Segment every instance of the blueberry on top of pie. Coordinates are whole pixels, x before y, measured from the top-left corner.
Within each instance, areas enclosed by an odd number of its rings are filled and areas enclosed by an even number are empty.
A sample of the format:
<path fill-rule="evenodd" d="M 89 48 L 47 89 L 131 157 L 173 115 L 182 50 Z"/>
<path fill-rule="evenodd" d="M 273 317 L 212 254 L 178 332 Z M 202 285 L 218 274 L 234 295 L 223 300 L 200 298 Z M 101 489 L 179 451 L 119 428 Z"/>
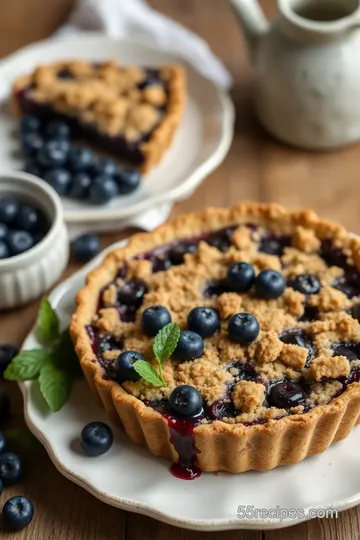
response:
<path fill-rule="evenodd" d="M 262 470 L 297 462 L 308 456 L 322 452 L 334 441 L 344 438 L 358 420 L 360 412 L 360 327 L 357 309 L 360 303 L 360 241 L 348 235 L 343 227 L 323 220 L 310 211 L 293 212 L 276 205 L 245 203 L 231 209 L 209 209 L 201 213 L 184 216 L 149 233 L 134 236 L 126 247 L 113 252 L 88 277 L 86 286 L 78 295 L 77 309 L 71 324 L 71 332 L 86 379 L 113 419 L 118 418 L 132 440 L 147 445 L 151 452 L 178 462 L 185 468 L 196 466 L 205 471 L 220 470 L 239 472 L 251 469 Z M 179 325 L 178 343 L 160 369 L 153 352 L 154 335 L 169 325 Z M 150 382 L 135 369 L 139 360 L 152 366 L 159 376 L 158 382 Z"/>
<path fill-rule="evenodd" d="M 63 118 L 71 122 L 72 131 L 79 137 L 93 143 L 98 147 L 138 166 L 145 172 L 159 161 L 170 144 L 181 118 L 185 104 L 185 75 L 183 69 L 176 65 L 162 66 L 158 68 L 145 68 L 133 66 L 121 66 L 115 61 L 95 62 L 79 61 L 61 61 L 37 67 L 32 73 L 18 78 L 13 85 L 13 111 L 18 116 L 33 114 L 37 116 Z"/>

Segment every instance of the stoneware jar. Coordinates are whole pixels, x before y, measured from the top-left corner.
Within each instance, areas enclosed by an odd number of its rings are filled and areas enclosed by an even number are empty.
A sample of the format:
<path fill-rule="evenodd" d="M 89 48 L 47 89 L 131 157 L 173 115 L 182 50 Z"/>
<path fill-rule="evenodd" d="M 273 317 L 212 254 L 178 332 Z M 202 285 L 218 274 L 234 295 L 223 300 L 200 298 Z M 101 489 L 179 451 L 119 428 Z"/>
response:
<path fill-rule="evenodd" d="M 33 247 L 24 253 L 5 259 L 0 260 L 0 309 L 9 308 L 21 305 L 46 293 L 57 281 L 66 267 L 69 254 L 69 245 L 67 231 L 64 221 L 61 200 L 54 190 L 44 182 L 29 174 L 18 172 L 0 173 L 0 198 L 12 196 L 22 202 L 27 202 L 38 208 L 45 216 L 49 224 L 49 230 L 43 239 Z"/>
<path fill-rule="evenodd" d="M 247 39 L 255 72 L 255 104 L 258 117 L 266 129 L 281 140 L 293 145 L 315 150 L 332 149 L 359 140 L 360 134 L 360 0 L 278 0 L 280 17 L 271 25 L 267 22 L 256 0 L 230 0 Z"/>

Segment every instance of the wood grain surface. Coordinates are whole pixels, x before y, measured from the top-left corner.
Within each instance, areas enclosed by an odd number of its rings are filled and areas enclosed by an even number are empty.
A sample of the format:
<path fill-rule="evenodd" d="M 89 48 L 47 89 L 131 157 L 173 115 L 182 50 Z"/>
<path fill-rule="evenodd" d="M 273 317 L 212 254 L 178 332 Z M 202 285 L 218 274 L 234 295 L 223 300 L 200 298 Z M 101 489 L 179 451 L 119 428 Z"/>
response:
<path fill-rule="evenodd" d="M 254 119 L 251 104 L 251 69 L 248 63 L 244 41 L 226 0 L 151 0 L 151 5 L 195 31 L 207 40 L 213 50 L 223 61 L 233 76 L 234 84 L 231 94 L 236 106 L 237 117 L 235 137 L 229 153 L 224 162 L 189 199 L 175 206 L 173 215 L 210 205 L 226 206 L 245 199 L 280 202 L 291 207 L 312 207 L 325 217 L 342 221 L 351 231 L 360 232 L 359 201 L 360 145 L 330 154 L 316 154 L 299 151 L 280 145 L 263 132 Z M 357 508 L 342 513 L 338 520 L 315 520 L 283 530 L 271 532 L 247 532 L 203 533 L 181 530 L 138 515 L 123 512 L 102 503 L 61 476 L 54 467 L 41 446 L 26 458 L 27 474 L 24 484 L 7 490 L 1 497 L 2 504 L 8 496 L 19 494 L 29 496 L 35 504 L 36 517 L 30 527 L 16 534 L 0 532 L 0 537 L 9 540 L 168 540 L 200 540 L 221 538 L 227 540 L 355 540 L 360 538 L 360 515 Z M 4 56 L 24 44 L 46 37 L 63 21 L 71 6 L 71 0 L 1 0 L 0 5 L 0 56 Z M 23 308 L 0 315 L 0 341 L 11 341 L 20 345 L 34 321 L 39 303 L 35 302 Z M 13 425 L 22 425 L 22 407 L 20 395 L 15 385 L 5 385 L 13 400 Z M 263 0 L 262 4 L 270 18 L 276 15 L 275 0 Z M 103 236 L 102 241 L 105 246 L 133 231 Z M 70 263 L 67 275 L 77 269 L 76 264 Z"/>

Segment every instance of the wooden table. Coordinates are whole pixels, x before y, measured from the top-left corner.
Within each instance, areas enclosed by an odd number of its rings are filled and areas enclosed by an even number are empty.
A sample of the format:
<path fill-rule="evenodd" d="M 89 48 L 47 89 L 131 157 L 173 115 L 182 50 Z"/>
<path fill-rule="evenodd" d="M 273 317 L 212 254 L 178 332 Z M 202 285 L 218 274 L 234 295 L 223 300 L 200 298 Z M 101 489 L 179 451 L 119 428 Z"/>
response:
<path fill-rule="evenodd" d="M 208 205 L 227 206 L 238 200 L 276 201 L 292 207 L 311 207 L 326 217 L 341 221 L 351 230 L 360 232 L 359 202 L 360 147 L 356 146 L 333 154 L 313 154 L 294 150 L 278 144 L 264 133 L 254 120 L 251 108 L 251 73 L 242 36 L 225 0 L 151 0 L 152 5 L 197 32 L 207 40 L 214 51 L 224 62 L 234 77 L 232 96 L 236 105 L 237 117 L 235 136 L 230 152 L 221 167 L 210 176 L 191 198 L 175 206 L 172 214 L 198 209 Z M 31 498 L 35 505 L 36 517 L 30 527 L 19 533 L 6 535 L 6 539 L 31 540 L 164 540 L 170 537 L 174 540 L 196 540 L 219 537 L 219 533 L 200 533 L 181 530 L 138 515 L 123 512 L 101 503 L 82 489 L 67 480 L 59 474 L 42 448 L 27 458 L 27 476 L 24 485 L 6 490 L 6 496 L 22 493 Z M 0 56 L 4 55 L 29 42 L 46 37 L 65 19 L 73 0 L 12 0 L 0 4 Z M 360 512 L 355 508 L 341 514 L 338 520 L 315 520 L 282 531 L 266 532 L 226 532 L 221 534 L 222 540 L 340 540 L 360 538 Z M 19 346 L 33 324 L 39 303 L 35 302 L 23 308 L 0 315 L 0 341 L 12 341 Z M 13 425 L 22 423 L 21 397 L 15 385 L 5 385 L 13 400 Z M 262 0 L 269 16 L 275 16 L 275 0 Z M 124 235 L 113 234 L 102 237 L 104 247 Z M 70 264 L 67 275 L 77 269 L 76 264 Z M 5 501 L 5 493 L 0 502 Z"/>

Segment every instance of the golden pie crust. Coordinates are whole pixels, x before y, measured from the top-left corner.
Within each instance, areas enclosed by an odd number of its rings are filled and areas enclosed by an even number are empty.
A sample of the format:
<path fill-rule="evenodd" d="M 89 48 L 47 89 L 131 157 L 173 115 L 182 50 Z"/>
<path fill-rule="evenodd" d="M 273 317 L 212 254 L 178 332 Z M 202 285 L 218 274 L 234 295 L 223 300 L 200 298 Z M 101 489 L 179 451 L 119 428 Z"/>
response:
<path fill-rule="evenodd" d="M 230 226 L 252 223 L 263 226 L 281 234 L 295 234 L 296 241 L 317 250 L 320 241 L 330 237 L 334 245 L 340 247 L 351 263 L 360 271 L 360 240 L 349 235 L 342 226 L 322 219 L 310 210 L 290 211 L 276 204 L 242 203 L 231 209 L 210 208 L 202 212 L 182 216 L 150 233 L 139 234 L 132 237 L 126 247 L 114 251 L 107 256 L 100 267 L 88 275 L 85 288 L 77 295 L 77 307 L 70 326 L 71 335 L 86 379 L 93 392 L 114 422 L 120 422 L 127 434 L 133 442 L 146 445 L 152 454 L 176 461 L 179 457 L 170 439 L 170 434 L 167 420 L 160 413 L 129 393 L 118 383 L 103 378 L 103 369 L 95 357 L 86 327 L 92 323 L 96 315 L 99 295 L 108 284 L 114 281 L 122 264 L 136 255 L 177 240 L 194 237 Z M 267 470 L 282 465 L 294 464 L 309 456 L 324 452 L 334 442 L 343 439 L 349 434 L 352 427 L 360 422 L 360 382 L 354 382 L 341 394 L 325 404 L 320 404 L 303 414 L 294 414 L 277 419 L 269 419 L 264 423 L 249 425 L 216 420 L 209 424 L 201 424 L 194 428 L 194 443 L 198 452 L 195 463 L 202 471 L 217 471 L 221 470 L 237 473 L 249 470 Z M 252 406 L 252 402 L 261 399 L 262 386 L 244 382 L 235 386 L 234 397 L 245 409 Z M 272 343 L 277 337 L 268 331 L 265 339 Z M 326 369 L 319 360 L 319 365 L 314 367 L 314 371 Z M 340 373 L 343 357 L 338 357 Z M 304 361 L 295 354 L 295 362 Z M 264 362 L 273 361 L 265 355 Z M 318 320 L 319 330 L 323 323 Z"/>
<path fill-rule="evenodd" d="M 32 100 L 41 104 L 49 104 L 57 113 L 76 118 L 82 123 L 96 125 L 99 132 L 111 137 L 121 134 L 128 143 L 135 141 L 143 134 L 150 133 L 149 137 L 138 145 L 143 158 L 140 168 L 145 173 L 159 162 L 171 143 L 182 116 L 186 102 L 186 78 L 184 69 L 177 64 L 158 67 L 160 77 L 166 82 L 166 94 L 162 87 L 156 86 L 139 89 L 138 84 L 147 76 L 143 68 L 131 66 L 119 66 L 118 62 L 111 60 L 98 65 L 84 61 L 76 60 L 56 62 L 39 66 L 31 73 L 17 78 L 13 83 L 12 96 L 12 111 L 15 116 L 21 116 L 22 113 L 18 98 L 18 92 L 32 86 Z M 58 79 L 58 73 L 65 70 L 73 75 L 74 79 L 68 80 Z M 166 107 L 163 118 L 159 116 L 158 107 Z"/>

